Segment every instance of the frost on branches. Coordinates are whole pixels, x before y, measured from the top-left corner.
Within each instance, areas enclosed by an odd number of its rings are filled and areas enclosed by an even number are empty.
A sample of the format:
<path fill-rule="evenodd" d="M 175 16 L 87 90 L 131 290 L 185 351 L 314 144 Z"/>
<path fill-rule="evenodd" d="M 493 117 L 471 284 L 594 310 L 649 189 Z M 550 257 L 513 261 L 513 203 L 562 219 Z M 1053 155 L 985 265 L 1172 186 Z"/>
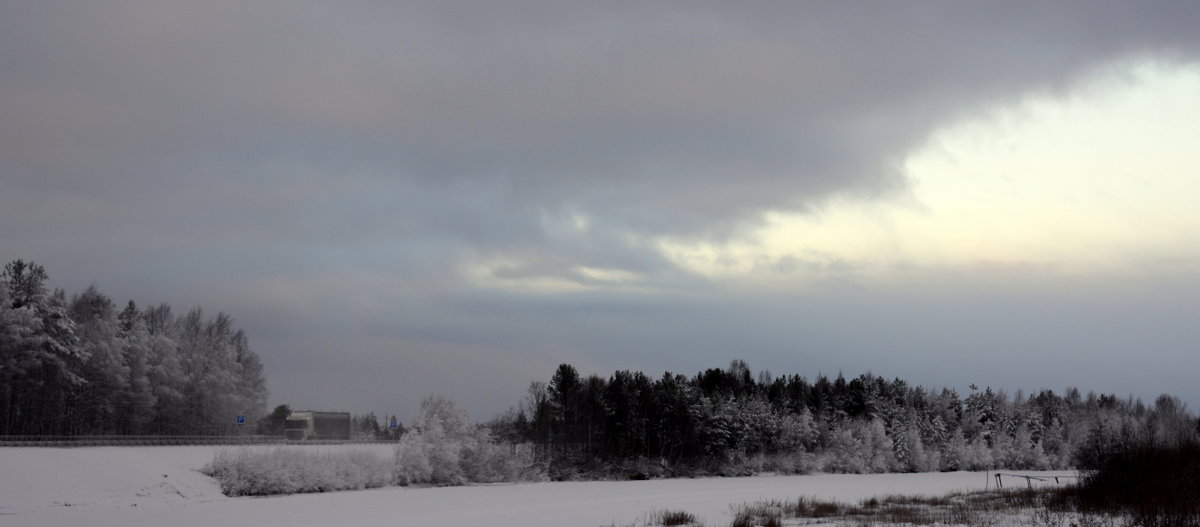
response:
<path fill-rule="evenodd" d="M 419 413 L 410 425 L 410 431 L 404 435 L 396 449 L 395 456 L 396 477 L 399 484 L 454 485 L 544 479 L 543 472 L 536 463 L 530 445 L 518 444 L 502 444 L 494 441 L 488 428 L 473 424 L 464 410 L 460 409 L 451 400 L 431 395 L 422 401 Z"/>

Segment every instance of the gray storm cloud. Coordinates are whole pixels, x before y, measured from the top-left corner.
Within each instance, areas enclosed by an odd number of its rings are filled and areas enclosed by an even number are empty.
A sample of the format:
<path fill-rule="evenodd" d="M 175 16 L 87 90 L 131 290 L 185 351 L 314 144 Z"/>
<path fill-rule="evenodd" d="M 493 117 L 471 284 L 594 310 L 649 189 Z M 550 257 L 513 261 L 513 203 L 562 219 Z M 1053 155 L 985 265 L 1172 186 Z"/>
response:
<path fill-rule="evenodd" d="M 734 294 L 677 268 L 643 240 L 665 235 L 700 240 L 735 238 L 768 210 L 806 210 L 835 195 L 889 196 L 906 188 L 896 163 L 940 124 L 1031 93 L 1067 91 L 1076 79 L 1116 60 L 1148 56 L 1189 63 L 1200 49 L 1200 10 L 1188 2 L 1079 2 L 977 5 L 954 3 L 655 4 L 283 2 L 6 2 L 0 10 L 0 257 L 35 259 L 63 286 L 76 291 L 92 281 L 114 296 L 225 309 L 240 319 L 266 361 L 276 400 L 368 409 L 450 385 L 479 412 L 495 410 L 492 394 L 517 397 L 524 383 L 564 360 L 595 368 L 646 367 L 694 370 L 742 357 L 787 370 L 786 350 L 837 350 L 859 358 L 817 360 L 826 367 L 871 368 L 891 353 L 931 353 L 927 339 L 908 338 L 903 328 L 989 327 L 1008 312 L 930 307 L 929 317 L 893 326 L 895 298 L 857 296 L 838 318 L 798 326 L 778 310 L 797 309 L 784 294 Z M 507 262 L 496 275 L 586 281 L 579 266 L 636 272 L 661 292 L 574 294 L 551 298 L 479 289 L 463 276 L 463 267 L 496 258 Z M 399 390 L 302 388 L 333 367 L 341 383 L 400 384 Z M 1090 342 L 1089 323 L 1046 329 L 1070 343 Z M 895 338 L 897 350 L 884 351 L 857 328 L 874 325 Z M 841 292 L 807 299 L 818 306 L 840 302 Z M 938 282 L 913 294 L 936 304 Z M 559 229 L 577 217 L 587 219 L 582 232 Z M 483 372 L 461 373 L 463 361 L 489 365 Z M 1002 338 L 982 329 L 964 341 Z"/>

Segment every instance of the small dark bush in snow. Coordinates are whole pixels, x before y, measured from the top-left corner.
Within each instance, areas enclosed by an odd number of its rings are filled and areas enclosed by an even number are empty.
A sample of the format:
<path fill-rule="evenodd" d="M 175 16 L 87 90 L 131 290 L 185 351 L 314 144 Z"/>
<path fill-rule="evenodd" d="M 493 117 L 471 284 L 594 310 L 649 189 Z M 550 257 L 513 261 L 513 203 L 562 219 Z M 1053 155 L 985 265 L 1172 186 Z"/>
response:
<path fill-rule="evenodd" d="M 695 516 L 684 511 L 663 511 L 658 518 L 658 523 L 663 526 L 690 526 L 696 524 L 696 520 Z"/>
<path fill-rule="evenodd" d="M 1081 485 L 1080 498 L 1085 509 L 1111 513 L 1124 513 L 1130 515 L 1134 525 L 1149 527 L 1200 527 L 1200 442 L 1190 438 L 1177 444 L 1164 444 L 1145 443 L 1119 449 L 1098 462 L 1095 469 L 1086 473 Z"/>

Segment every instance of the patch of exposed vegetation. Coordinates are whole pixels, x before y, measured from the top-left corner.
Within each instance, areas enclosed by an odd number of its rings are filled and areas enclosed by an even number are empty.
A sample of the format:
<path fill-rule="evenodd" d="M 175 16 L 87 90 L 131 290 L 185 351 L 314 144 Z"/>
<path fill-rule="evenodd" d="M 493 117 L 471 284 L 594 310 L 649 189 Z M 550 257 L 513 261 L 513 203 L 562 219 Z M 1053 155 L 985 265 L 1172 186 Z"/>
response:
<path fill-rule="evenodd" d="M 664 526 L 689 526 L 694 525 L 698 522 L 692 514 L 682 511 L 664 511 L 657 514 L 657 524 Z"/>
<path fill-rule="evenodd" d="M 771 500 L 743 506 L 736 511 L 732 527 L 780 526 L 785 524 L 830 523 L 850 525 L 994 525 L 997 519 L 1012 515 L 1031 514 L 1036 511 L 1068 512 L 1067 506 L 1054 491 L 1021 489 L 1023 490 L 996 490 L 965 493 L 954 493 L 942 496 L 910 496 L 894 495 L 870 498 L 855 504 L 849 504 L 801 497 L 795 500 Z"/>
<path fill-rule="evenodd" d="M 1077 494 L 1078 508 L 1091 513 L 1128 516 L 1134 525 L 1148 527 L 1200 527 L 1200 442 L 1189 439 L 1167 445 L 1141 444 L 1105 455 L 1085 477 Z"/>
<path fill-rule="evenodd" d="M 804 497 L 794 500 L 770 500 L 742 506 L 736 510 L 732 527 L 770 527 L 816 523 L 842 525 L 947 525 L 992 526 L 1016 525 L 1102 527 L 1200 527 L 1200 444 L 1183 433 L 1174 439 L 1160 439 L 1121 446 L 1101 453 L 1093 467 L 1084 474 L 1079 484 L 1053 488 L 1001 489 L 934 496 L 876 496 L 853 505 Z"/>

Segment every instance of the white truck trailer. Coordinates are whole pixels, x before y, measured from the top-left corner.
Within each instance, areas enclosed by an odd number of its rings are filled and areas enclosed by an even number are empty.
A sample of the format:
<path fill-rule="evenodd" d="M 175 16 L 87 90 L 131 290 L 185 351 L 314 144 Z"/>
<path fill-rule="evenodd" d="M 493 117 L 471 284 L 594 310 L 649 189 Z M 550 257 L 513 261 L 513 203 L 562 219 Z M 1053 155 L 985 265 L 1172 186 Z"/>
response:
<path fill-rule="evenodd" d="M 351 418 L 348 412 L 295 411 L 290 413 L 285 422 L 285 436 L 287 440 L 349 440 L 351 433 Z"/>

